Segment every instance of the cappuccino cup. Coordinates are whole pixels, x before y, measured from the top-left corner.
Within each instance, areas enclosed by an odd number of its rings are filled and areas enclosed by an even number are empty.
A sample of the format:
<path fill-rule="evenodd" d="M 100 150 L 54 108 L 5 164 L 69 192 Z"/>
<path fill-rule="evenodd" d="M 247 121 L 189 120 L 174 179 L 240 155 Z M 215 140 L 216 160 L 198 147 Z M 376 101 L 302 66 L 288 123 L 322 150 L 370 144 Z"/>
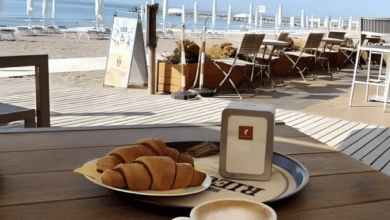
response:
<path fill-rule="evenodd" d="M 262 203 L 248 200 L 236 199 L 224 199 L 220 200 L 216 200 L 204 203 L 197 206 L 192 209 L 190 213 L 190 217 L 178 217 L 171 220 L 238 220 L 236 219 L 245 220 L 276 220 L 277 216 L 274 210 L 270 207 Z"/>

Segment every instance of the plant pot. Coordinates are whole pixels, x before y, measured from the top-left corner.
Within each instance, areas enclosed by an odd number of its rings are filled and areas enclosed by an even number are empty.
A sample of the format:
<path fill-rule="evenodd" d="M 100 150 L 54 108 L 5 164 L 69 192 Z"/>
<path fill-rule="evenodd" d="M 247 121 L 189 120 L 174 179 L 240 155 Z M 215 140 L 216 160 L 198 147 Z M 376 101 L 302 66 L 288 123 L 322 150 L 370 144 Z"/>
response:
<path fill-rule="evenodd" d="M 182 68 L 181 64 L 173 64 L 165 62 L 160 62 L 157 69 L 157 91 L 170 92 L 174 92 L 180 90 L 181 86 L 182 76 L 181 68 Z M 204 82 L 203 87 L 214 90 L 220 83 L 224 78 L 225 76 L 212 61 L 204 64 L 205 71 L 204 78 Z M 185 90 L 192 88 L 195 80 L 197 68 L 197 64 L 188 64 L 184 66 L 184 72 L 186 75 L 186 83 Z M 234 67 L 230 76 L 230 77 L 235 85 L 239 84 L 243 78 L 242 72 L 246 69 L 241 67 L 241 72 L 239 67 Z M 225 72 L 229 71 L 230 67 L 229 65 L 218 63 Z M 229 81 L 228 80 L 220 87 L 225 88 L 230 88 L 232 87 Z M 195 88 L 199 88 L 199 76 Z"/>

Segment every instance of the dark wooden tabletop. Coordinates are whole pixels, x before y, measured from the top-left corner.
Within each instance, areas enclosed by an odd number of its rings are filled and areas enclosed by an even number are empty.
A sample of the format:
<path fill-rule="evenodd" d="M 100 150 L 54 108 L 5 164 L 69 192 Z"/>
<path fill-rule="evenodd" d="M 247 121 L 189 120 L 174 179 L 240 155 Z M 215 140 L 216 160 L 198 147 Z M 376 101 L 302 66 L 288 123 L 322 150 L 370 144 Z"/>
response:
<path fill-rule="evenodd" d="M 164 220 L 183 215 L 188 216 L 190 209 L 157 206 L 138 201 L 136 196 L 115 192 L 94 184 L 81 175 L 72 171 L 88 161 L 105 155 L 113 149 L 126 144 L 132 144 L 143 138 L 160 138 L 166 142 L 185 141 L 219 141 L 220 135 L 220 126 L 204 126 L 203 127 L 143 128 L 105 130 L 53 131 L 26 133 L 22 132 L 18 133 L 0 134 L 0 219 L 160 219 Z M 308 185 L 301 191 L 295 195 L 274 203 L 269 204 L 277 213 L 279 219 L 387 219 L 390 215 L 390 176 L 379 172 L 329 146 L 325 145 L 286 125 L 276 125 L 274 151 L 287 155 L 299 161 L 307 168 L 310 178 Z"/>

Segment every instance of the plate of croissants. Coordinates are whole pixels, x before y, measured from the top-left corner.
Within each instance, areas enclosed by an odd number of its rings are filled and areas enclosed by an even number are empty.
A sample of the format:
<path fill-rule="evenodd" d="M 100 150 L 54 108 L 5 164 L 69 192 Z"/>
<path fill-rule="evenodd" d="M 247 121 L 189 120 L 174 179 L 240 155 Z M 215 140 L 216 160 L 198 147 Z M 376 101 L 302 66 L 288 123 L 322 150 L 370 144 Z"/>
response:
<path fill-rule="evenodd" d="M 147 139 L 130 146 L 118 148 L 110 152 L 105 156 L 88 162 L 83 166 L 88 166 L 93 165 L 93 172 L 96 172 L 95 178 L 90 175 L 83 175 L 89 180 L 98 185 L 117 191 L 134 194 L 150 196 L 181 196 L 193 194 L 201 192 L 207 189 L 211 184 L 211 177 L 202 172 L 194 163 L 193 159 L 189 156 L 181 154 L 175 149 L 167 147 L 164 142 L 159 139 Z"/>

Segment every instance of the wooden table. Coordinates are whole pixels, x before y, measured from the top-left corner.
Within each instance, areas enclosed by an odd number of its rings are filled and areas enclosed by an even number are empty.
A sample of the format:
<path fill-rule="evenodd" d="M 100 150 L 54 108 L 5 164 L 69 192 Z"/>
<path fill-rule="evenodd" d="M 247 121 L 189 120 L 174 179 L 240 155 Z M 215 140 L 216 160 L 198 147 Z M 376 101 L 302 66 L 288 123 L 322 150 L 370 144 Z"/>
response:
<path fill-rule="evenodd" d="M 36 95 L 36 107 L 37 123 L 37 127 L 50 127 L 50 116 L 49 83 L 49 78 L 48 57 L 47 53 L 40 55 L 22 55 L 0 56 L 0 68 L 14 67 L 31 66 L 35 66 L 35 73 Z"/>
<path fill-rule="evenodd" d="M 0 219 L 154 219 L 167 220 L 177 216 L 188 216 L 189 209 L 184 209 L 154 205 L 138 201 L 136 196 L 118 193 L 96 185 L 87 180 L 84 176 L 72 171 L 88 161 L 105 155 L 110 151 L 122 145 L 134 143 L 140 139 L 151 137 L 160 138 L 167 142 L 182 141 L 219 141 L 220 135 L 220 126 L 185 127 L 175 128 L 164 127 L 155 128 L 144 126 L 140 128 L 118 128 L 114 130 L 83 130 L 79 128 L 66 131 L 58 131 L 42 128 L 31 129 L 34 133 L 20 133 L 14 132 L 0 135 L 2 142 L 0 149 Z M 325 145 L 286 125 L 276 125 L 274 151 L 287 155 L 301 162 L 308 170 L 310 177 L 308 185 L 301 191 L 295 195 L 278 202 L 269 204 L 277 213 L 279 219 L 387 219 L 390 214 L 390 177 L 373 169 L 368 166 Z"/>

